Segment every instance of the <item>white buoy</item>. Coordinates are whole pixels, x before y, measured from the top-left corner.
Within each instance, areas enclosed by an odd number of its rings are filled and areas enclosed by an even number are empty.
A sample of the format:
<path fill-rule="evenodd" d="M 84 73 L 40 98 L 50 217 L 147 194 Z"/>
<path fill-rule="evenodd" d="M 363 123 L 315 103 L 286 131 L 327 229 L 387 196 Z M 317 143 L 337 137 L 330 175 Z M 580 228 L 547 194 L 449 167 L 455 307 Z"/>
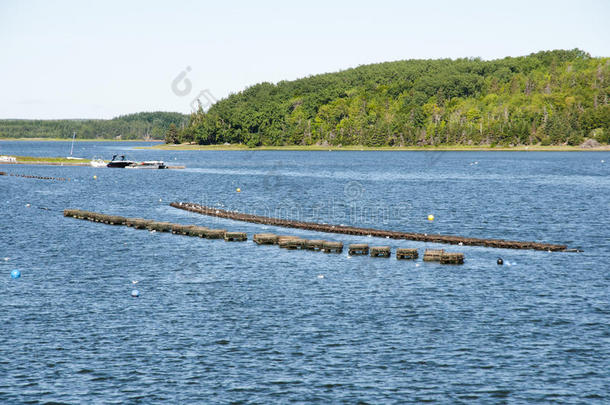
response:
<path fill-rule="evenodd" d="M 4 257 L 3 259 L 4 261 L 8 261 L 11 259 L 8 257 Z"/>
<path fill-rule="evenodd" d="M 131 297 L 138 298 L 140 294 L 138 290 L 136 289 L 135 289 L 131 291 Z"/>
<path fill-rule="evenodd" d="M 325 276 L 321 274 L 316 277 L 319 279 L 323 279 L 324 277 Z"/>

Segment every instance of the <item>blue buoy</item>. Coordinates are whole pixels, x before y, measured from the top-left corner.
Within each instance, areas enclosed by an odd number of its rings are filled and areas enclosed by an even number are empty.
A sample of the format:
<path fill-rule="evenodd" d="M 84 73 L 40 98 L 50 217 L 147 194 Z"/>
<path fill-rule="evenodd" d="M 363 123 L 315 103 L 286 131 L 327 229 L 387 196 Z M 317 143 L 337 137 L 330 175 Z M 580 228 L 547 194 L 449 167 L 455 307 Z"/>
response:
<path fill-rule="evenodd" d="M 16 279 L 21 277 L 21 272 L 19 270 L 15 269 L 16 270 L 12 270 L 11 274 L 11 278 Z"/>
<path fill-rule="evenodd" d="M 134 289 L 133 291 L 132 289 L 131 296 L 135 298 L 140 296 L 138 295 L 140 294 L 138 290 L 136 289 Z"/>

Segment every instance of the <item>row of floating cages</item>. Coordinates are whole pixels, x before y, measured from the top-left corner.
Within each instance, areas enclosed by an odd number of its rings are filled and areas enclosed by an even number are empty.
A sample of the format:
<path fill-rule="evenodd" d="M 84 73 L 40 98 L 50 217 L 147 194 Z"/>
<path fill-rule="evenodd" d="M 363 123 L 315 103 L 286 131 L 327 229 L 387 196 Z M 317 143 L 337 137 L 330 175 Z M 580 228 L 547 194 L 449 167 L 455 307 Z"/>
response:
<path fill-rule="evenodd" d="M 327 253 L 341 253 L 343 250 L 343 243 L 341 242 L 321 240 L 311 240 L 305 239 L 295 236 L 281 235 L 277 235 L 270 233 L 260 233 L 253 236 L 253 241 L 259 245 L 277 245 L 281 248 L 289 250 L 296 250 L 298 249 L 316 251 L 321 251 Z"/>
<path fill-rule="evenodd" d="M 342 253 L 344 246 L 342 242 L 338 242 L 322 240 L 312 240 L 300 238 L 296 236 L 283 236 L 270 233 L 254 234 L 253 241 L 260 245 L 277 245 L 281 248 L 289 250 L 295 250 L 300 249 L 305 250 L 320 251 L 328 253 Z M 387 258 L 391 257 L 391 246 L 370 246 L 367 244 L 348 244 L 348 255 L 369 255 L 373 257 Z M 443 250 L 436 250 L 426 249 L 424 256 L 424 261 L 437 261 L 443 264 L 464 264 L 464 254 L 455 252 L 446 252 Z M 419 256 L 418 249 L 412 248 L 398 248 L 395 252 L 397 260 L 416 260 Z"/>
<path fill-rule="evenodd" d="M 70 217 L 113 225 L 122 225 L 139 229 L 144 229 L 153 232 L 163 232 L 209 239 L 223 239 L 228 242 L 237 241 L 244 241 L 248 239 L 246 232 L 232 232 L 225 229 L 212 229 L 202 226 L 177 224 L 140 218 L 132 218 L 74 209 L 66 209 L 63 213 L 65 217 Z M 342 253 L 345 245 L 341 242 L 322 240 L 317 239 L 313 240 L 301 238 L 297 236 L 281 235 L 270 233 L 259 233 L 253 235 L 253 241 L 259 245 L 277 245 L 281 248 L 289 250 L 303 250 L 318 251 L 328 253 Z M 391 246 L 370 246 L 366 244 L 348 244 L 348 255 L 369 255 L 373 257 L 387 258 L 391 257 Z M 442 250 L 426 249 L 423 261 L 437 261 L 443 264 L 464 264 L 464 253 L 448 252 Z M 396 258 L 400 260 L 416 260 L 419 256 L 418 249 L 410 248 L 398 248 L 395 252 Z"/>
<path fill-rule="evenodd" d="M 423 259 L 425 261 L 429 261 L 431 262 L 436 261 L 442 264 L 464 264 L 464 254 L 456 252 L 447 252 L 442 249 L 426 249 Z"/>
<path fill-rule="evenodd" d="M 247 240 L 247 234 L 244 232 L 230 232 L 224 229 L 211 229 L 206 227 L 194 225 L 185 225 L 139 218 L 131 218 L 81 210 L 67 209 L 64 212 L 64 216 L 112 225 L 122 225 L 139 229 L 144 229 L 153 232 L 163 232 L 210 239 L 223 239 L 227 241 L 243 241 Z"/>

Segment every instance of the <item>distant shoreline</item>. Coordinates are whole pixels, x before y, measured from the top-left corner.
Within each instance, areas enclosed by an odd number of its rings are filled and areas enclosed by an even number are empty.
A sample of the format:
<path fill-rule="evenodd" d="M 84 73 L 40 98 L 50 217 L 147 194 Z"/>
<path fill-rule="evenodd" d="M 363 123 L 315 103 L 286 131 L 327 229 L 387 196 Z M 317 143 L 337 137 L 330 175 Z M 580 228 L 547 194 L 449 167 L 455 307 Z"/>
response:
<path fill-rule="evenodd" d="M 605 145 L 593 148 L 583 148 L 579 146 L 569 146 L 565 145 L 557 146 L 544 146 L 538 145 L 507 147 L 473 146 L 458 145 L 438 146 L 381 147 L 349 146 L 342 147 L 330 146 L 300 146 L 296 145 L 290 146 L 265 146 L 250 148 L 243 144 L 223 145 L 201 145 L 181 144 L 175 145 L 163 144 L 154 146 L 140 147 L 136 147 L 136 149 L 175 150 L 198 150 L 207 151 L 212 150 L 225 151 L 248 150 L 254 151 L 258 150 L 289 151 L 546 151 L 551 152 L 564 151 L 568 152 L 583 151 L 610 151 L 610 145 Z"/>
<path fill-rule="evenodd" d="M 523 145 L 511 147 L 473 146 L 465 145 L 423 146 L 369 147 L 357 145 L 341 146 L 328 146 L 314 145 L 262 146 L 251 148 L 243 144 L 200 145 L 196 144 L 167 144 L 163 143 L 159 145 L 134 147 L 138 149 L 174 150 L 178 151 L 189 150 L 208 151 L 212 150 L 223 151 L 254 151 L 258 150 L 283 151 L 529 151 L 560 152 L 593 151 L 597 152 L 610 151 L 610 145 L 602 145 L 598 147 L 584 148 L 579 146 L 557 145 L 553 146 L 531 145 L 527 146 Z M 63 138 L 0 138 L 0 142 L 5 141 L 18 141 L 22 142 L 37 141 L 60 141 L 71 142 L 71 139 Z M 76 139 L 75 142 L 138 142 L 153 143 L 164 142 L 160 140 L 124 140 L 102 139 Z"/>
<path fill-rule="evenodd" d="M 65 141 L 70 142 L 73 140 L 69 138 L 0 138 L 0 141 L 26 141 L 24 142 L 31 141 L 54 141 L 52 142 L 61 141 Z M 152 142 L 163 142 L 163 140 L 128 140 L 106 139 L 75 139 L 75 142 Z"/>

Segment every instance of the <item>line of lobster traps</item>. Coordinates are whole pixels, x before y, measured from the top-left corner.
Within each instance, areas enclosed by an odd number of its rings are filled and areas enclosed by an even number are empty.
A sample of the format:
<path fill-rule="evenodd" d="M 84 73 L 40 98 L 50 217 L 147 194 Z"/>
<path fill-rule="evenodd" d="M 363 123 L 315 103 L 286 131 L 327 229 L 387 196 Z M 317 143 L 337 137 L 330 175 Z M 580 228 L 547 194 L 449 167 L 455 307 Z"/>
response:
<path fill-rule="evenodd" d="M 262 233 L 253 235 L 253 241 L 259 245 L 277 245 L 281 248 L 289 250 L 295 250 L 300 249 L 304 250 L 317 251 L 328 253 L 342 253 L 343 249 L 343 243 L 341 242 L 321 240 L 311 240 L 300 238 L 296 236 L 277 235 L 270 233 Z"/>
<path fill-rule="evenodd" d="M 463 253 L 453 252 L 447 252 L 442 249 L 426 249 L 424 255 L 423 260 L 431 262 L 434 261 L 440 262 L 442 264 L 464 264 L 464 257 Z"/>
<path fill-rule="evenodd" d="M 247 240 L 247 234 L 244 232 L 230 232 L 224 229 L 211 229 L 203 226 L 178 224 L 141 218 L 131 218 L 82 210 L 70 209 L 66 209 L 63 213 L 64 217 L 69 217 L 112 225 L 122 225 L 138 229 L 147 230 L 157 232 L 163 232 L 181 235 L 211 239 L 223 239 L 227 241 L 243 241 Z"/>
<path fill-rule="evenodd" d="M 237 242 L 249 240 L 246 232 L 235 232 L 224 229 L 212 229 L 203 226 L 178 224 L 141 218 L 125 217 L 75 209 L 64 209 L 63 216 L 111 225 L 121 225 L 137 229 L 148 230 L 152 232 L 162 232 L 209 239 L 223 239 L 228 242 Z M 271 233 L 259 233 L 253 235 L 253 241 L 258 245 L 277 245 L 281 248 L 288 250 L 302 250 L 317 251 L 327 253 L 342 253 L 344 249 L 344 242 L 315 239 L 306 239 L 290 235 L 278 235 Z M 366 244 L 348 244 L 348 255 L 369 255 L 373 257 L 387 258 L 391 257 L 391 246 L 370 246 Z M 464 255 L 460 253 L 451 253 L 440 250 L 426 249 L 423 261 L 437 261 L 443 264 L 464 264 Z M 396 258 L 402 260 L 409 259 L 413 260 L 418 258 L 418 249 L 400 248 L 396 250 Z"/>
<path fill-rule="evenodd" d="M 319 240 L 310 240 L 301 238 L 297 236 L 279 235 L 271 233 L 262 233 L 253 235 L 253 241 L 259 245 L 277 245 L 281 248 L 288 250 L 306 250 L 319 251 L 329 253 L 343 253 L 344 246 L 342 242 Z M 349 244 L 347 247 L 349 256 L 356 256 L 360 255 L 365 256 L 369 255 L 375 258 L 387 258 L 391 257 L 391 246 L 370 246 L 367 244 Z M 446 252 L 443 250 L 438 250 L 426 249 L 423 261 L 435 261 L 444 264 L 464 264 L 464 254 L 455 252 Z M 416 260 L 419 256 L 418 249 L 412 248 L 399 248 L 395 250 L 396 259 L 401 260 Z"/>

